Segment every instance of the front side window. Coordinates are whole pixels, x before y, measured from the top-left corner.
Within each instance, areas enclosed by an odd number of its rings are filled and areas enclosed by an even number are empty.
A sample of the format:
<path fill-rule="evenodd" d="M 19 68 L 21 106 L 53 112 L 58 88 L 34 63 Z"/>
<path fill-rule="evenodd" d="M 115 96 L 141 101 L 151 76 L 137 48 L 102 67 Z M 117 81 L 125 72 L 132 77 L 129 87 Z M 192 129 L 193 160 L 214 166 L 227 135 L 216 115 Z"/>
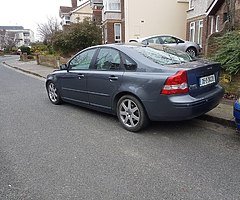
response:
<path fill-rule="evenodd" d="M 121 61 L 119 53 L 117 50 L 110 48 L 101 48 L 97 57 L 96 66 L 97 70 L 116 70 L 120 69 L 120 65 Z"/>
<path fill-rule="evenodd" d="M 119 23 L 115 23 L 114 26 L 114 31 L 115 43 L 120 43 L 121 41 L 121 24 Z"/>
<path fill-rule="evenodd" d="M 70 68 L 70 69 L 75 70 L 86 70 L 90 68 L 90 66 L 93 56 L 95 52 L 95 49 L 90 49 L 92 50 L 87 50 L 77 55 L 71 60 L 69 64 Z"/>

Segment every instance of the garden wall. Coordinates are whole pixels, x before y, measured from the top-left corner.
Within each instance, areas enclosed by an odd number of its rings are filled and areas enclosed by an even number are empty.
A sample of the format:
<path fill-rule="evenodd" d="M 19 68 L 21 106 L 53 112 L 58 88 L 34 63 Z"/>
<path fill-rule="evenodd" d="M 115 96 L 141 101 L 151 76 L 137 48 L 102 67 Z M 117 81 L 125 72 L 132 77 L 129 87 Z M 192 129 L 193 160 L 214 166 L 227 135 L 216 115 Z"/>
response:
<path fill-rule="evenodd" d="M 69 60 L 68 58 L 64 58 L 50 55 L 37 55 L 37 63 L 41 65 L 48 66 L 48 67 L 59 68 L 60 65 L 63 64 L 67 63 L 68 59 Z"/>

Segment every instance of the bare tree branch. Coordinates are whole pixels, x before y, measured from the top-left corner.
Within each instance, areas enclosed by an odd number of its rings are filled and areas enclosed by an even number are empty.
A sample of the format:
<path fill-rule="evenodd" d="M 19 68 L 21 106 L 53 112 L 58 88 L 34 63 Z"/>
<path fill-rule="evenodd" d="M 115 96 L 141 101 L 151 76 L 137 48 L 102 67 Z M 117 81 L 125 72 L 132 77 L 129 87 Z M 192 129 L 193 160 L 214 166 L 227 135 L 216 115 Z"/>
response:
<path fill-rule="evenodd" d="M 60 24 L 57 19 L 58 18 L 56 18 L 50 17 L 52 18 L 47 18 L 47 23 L 38 24 L 38 33 L 42 40 L 48 42 L 46 43 L 51 43 L 53 35 L 58 31 L 60 30 Z"/>

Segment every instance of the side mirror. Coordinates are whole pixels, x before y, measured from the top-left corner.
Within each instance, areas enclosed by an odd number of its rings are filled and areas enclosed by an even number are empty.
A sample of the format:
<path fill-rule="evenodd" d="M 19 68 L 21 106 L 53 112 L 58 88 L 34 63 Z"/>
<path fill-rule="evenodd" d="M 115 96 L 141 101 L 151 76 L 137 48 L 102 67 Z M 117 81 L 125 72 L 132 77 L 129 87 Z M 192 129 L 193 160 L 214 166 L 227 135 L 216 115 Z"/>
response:
<path fill-rule="evenodd" d="M 137 65 L 135 64 L 124 64 L 124 66 L 126 69 L 127 70 L 131 70 L 132 71 L 137 69 Z"/>
<path fill-rule="evenodd" d="M 59 66 L 60 70 L 67 70 L 67 64 L 62 64 L 61 66 L 60 64 L 60 68 Z"/>

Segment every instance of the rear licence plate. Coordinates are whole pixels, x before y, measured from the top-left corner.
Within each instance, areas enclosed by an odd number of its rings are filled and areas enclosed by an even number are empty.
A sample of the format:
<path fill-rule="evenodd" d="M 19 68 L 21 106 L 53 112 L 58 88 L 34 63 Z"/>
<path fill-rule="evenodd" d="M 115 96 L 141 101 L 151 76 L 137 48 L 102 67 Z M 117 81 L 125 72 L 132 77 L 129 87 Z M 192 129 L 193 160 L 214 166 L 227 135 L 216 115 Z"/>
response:
<path fill-rule="evenodd" d="M 215 75 L 213 75 L 215 74 L 203 77 L 200 78 L 200 87 L 205 86 L 210 84 L 215 83 L 216 79 L 215 81 Z"/>

